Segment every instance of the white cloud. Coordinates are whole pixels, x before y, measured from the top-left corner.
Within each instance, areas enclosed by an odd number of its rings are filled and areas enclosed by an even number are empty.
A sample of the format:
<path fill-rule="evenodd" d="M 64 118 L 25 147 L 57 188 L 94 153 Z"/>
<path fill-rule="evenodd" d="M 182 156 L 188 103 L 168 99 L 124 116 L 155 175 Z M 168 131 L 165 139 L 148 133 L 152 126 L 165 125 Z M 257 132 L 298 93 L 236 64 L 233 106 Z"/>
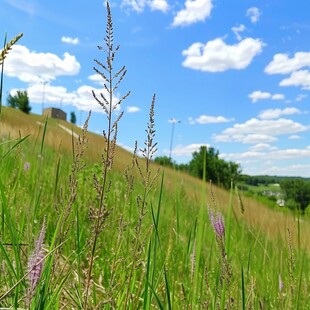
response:
<path fill-rule="evenodd" d="M 271 149 L 276 148 L 267 143 L 259 143 L 254 145 L 250 147 L 249 146 L 249 150 L 252 152 L 258 152 Z"/>
<path fill-rule="evenodd" d="M 300 140 L 301 138 L 301 136 L 297 135 L 292 135 L 287 138 L 290 140 Z"/>
<path fill-rule="evenodd" d="M 261 11 L 256 7 L 252 7 L 248 9 L 246 13 L 246 16 L 250 18 L 251 22 L 255 24 L 256 23 L 258 22 L 261 14 Z"/>
<path fill-rule="evenodd" d="M 230 134 L 234 134 L 243 133 L 250 134 L 254 133 L 258 134 L 275 135 L 281 135 L 295 133 L 305 131 L 309 129 L 309 128 L 301 124 L 288 119 L 266 120 L 260 120 L 253 118 L 242 124 L 236 124 L 231 128 L 226 129 L 223 133 Z"/>
<path fill-rule="evenodd" d="M 235 26 L 231 28 L 231 29 L 235 35 L 238 41 L 239 39 L 239 42 L 242 38 L 243 37 L 239 34 L 245 31 L 246 27 L 242 24 L 238 25 L 240 26 Z"/>
<path fill-rule="evenodd" d="M 102 77 L 99 74 L 95 73 L 96 74 L 89 75 L 88 78 L 89 80 L 94 82 L 95 83 L 103 86 L 104 85 L 104 81 Z"/>
<path fill-rule="evenodd" d="M 287 74 L 300 69 L 304 67 L 310 67 L 310 52 L 297 52 L 293 55 L 295 56 L 291 58 L 286 54 L 282 54 L 280 53 L 273 56 L 273 60 L 266 66 L 264 71 L 268 74 Z"/>
<path fill-rule="evenodd" d="M 156 10 L 164 12 L 167 12 L 169 8 L 169 6 L 166 0 L 155 0 L 151 1 L 149 5 L 152 10 Z"/>
<path fill-rule="evenodd" d="M 77 38 L 73 38 L 64 36 L 61 38 L 61 42 L 69 44 L 75 45 L 79 44 L 79 39 Z"/>
<path fill-rule="evenodd" d="M 15 77 L 24 82 L 31 83 L 37 83 L 46 80 L 50 81 L 55 79 L 59 76 L 70 76 L 78 74 L 81 66 L 74 56 L 66 52 L 61 60 L 57 55 L 50 53 L 38 53 L 34 51 L 30 51 L 27 47 L 20 45 L 15 45 L 6 60 L 6 63 L 4 67 L 4 71 L 7 76 Z"/>
<path fill-rule="evenodd" d="M 173 26 L 184 26 L 192 24 L 203 21 L 208 17 L 210 16 L 213 7 L 212 2 L 212 0 L 186 0 L 185 3 L 185 8 L 179 11 L 174 18 L 172 25 Z"/>
<path fill-rule="evenodd" d="M 252 61 L 254 57 L 262 51 L 263 43 L 260 39 L 247 38 L 234 45 L 229 45 L 224 42 L 222 38 L 218 38 L 204 44 L 199 42 L 193 44 L 181 53 L 187 58 L 183 62 L 183 66 L 193 69 L 210 72 L 222 72 L 231 69 L 236 69 L 238 70 L 246 68 Z"/>
<path fill-rule="evenodd" d="M 286 97 L 282 94 L 275 94 L 273 95 L 268 92 L 263 92 L 259 90 L 260 91 L 254 91 L 250 94 L 248 96 L 252 101 L 254 103 L 258 101 L 259 100 L 267 99 L 278 100 L 284 100 L 285 98 Z"/>
<path fill-rule="evenodd" d="M 298 101 L 298 102 L 303 100 L 309 96 L 305 94 L 301 94 L 297 95 L 297 96 L 295 100 Z"/>
<path fill-rule="evenodd" d="M 310 164 L 293 164 L 295 165 L 290 165 L 282 167 L 275 166 L 268 168 L 268 170 L 262 172 L 262 174 L 276 175 L 291 176 L 297 176 L 310 177 L 310 172 L 309 174 L 310 168 Z"/>
<path fill-rule="evenodd" d="M 278 84 L 281 86 L 298 86 L 302 88 L 303 89 L 310 89 L 310 72 L 307 70 L 300 70 L 298 71 L 292 72 L 292 73 L 289 78 L 284 79 Z"/>
<path fill-rule="evenodd" d="M 302 112 L 296 108 L 292 107 L 288 108 L 280 109 L 270 109 L 260 112 L 258 117 L 262 119 L 275 119 L 280 117 L 281 116 L 286 115 L 301 114 Z"/>
<path fill-rule="evenodd" d="M 272 136 L 273 135 L 261 134 L 228 134 L 222 133 L 224 134 L 217 134 L 212 137 L 213 140 L 217 142 L 239 142 L 245 144 L 270 143 L 275 142 L 278 140 L 277 138 Z"/>
<path fill-rule="evenodd" d="M 229 122 L 234 120 L 232 119 L 228 119 L 222 116 L 214 116 L 202 115 L 195 119 L 191 118 L 189 118 L 190 125 L 191 124 L 197 124 L 195 123 L 202 124 L 219 123 L 224 123 Z"/>
<path fill-rule="evenodd" d="M 271 98 L 271 94 L 269 92 L 255 91 L 253 92 L 248 96 L 254 103 L 258 101 L 259 100 L 263 99 L 267 99 Z"/>
<path fill-rule="evenodd" d="M 272 95 L 271 99 L 274 100 L 284 100 L 285 98 L 286 97 L 282 94 L 276 94 Z"/>
<path fill-rule="evenodd" d="M 247 151 L 242 153 L 238 153 L 222 154 L 222 157 L 229 158 L 230 160 L 247 159 L 263 159 L 267 158 L 270 160 L 286 160 L 290 159 L 307 158 L 310 156 L 310 150 L 306 149 L 284 149 L 278 150 L 272 150 L 263 152 Z"/>
<path fill-rule="evenodd" d="M 126 108 L 127 113 L 132 113 L 139 112 L 141 109 L 139 107 L 133 106 L 127 106 L 127 110 Z"/>
<path fill-rule="evenodd" d="M 203 144 L 196 144 L 182 145 L 178 145 L 172 150 L 172 154 L 176 156 L 191 156 L 193 152 L 198 151 L 200 151 L 199 150 L 201 146 L 205 146 L 210 147 L 210 145 L 209 144 L 205 144 L 201 143 Z M 164 150 L 165 153 L 169 153 L 169 151 L 168 150 Z"/>
<path fill-rule="evenodd" d="M 102 89 L 95 89 L 91 86 L 85 85 L 80 86 L 77 90 L 70 92 L 63 86 L 54 86 L 47 84 L 44 90 L 44 104 L 55 104 L 70 105 L 75 106 L 78 110 L 87 111 L 91 110 L 95 112 L 105 113 L 103 109 L 97 102 L 94 98 L 92 94 L 93 89 L 97 95 L 101 92 L 105 95 L 107 95 L 106 91 Z M 27 88 L 30 103 L 36 103 L 41 104 L 43 96 L 43 84 L 34 84 Z M 113 107 L 119 98 L 115 96 L 113 99 Z M 11 90 L 11 93 L 14 94 L 17 90 Z M 116 110 L 121 109 L 118 106 Z"/>
<path fill-rule="evenodd" d="M 239 142 L 247 144 L 264 143 L 269 143 L 277 141 L 276 136 L 285 135 L 290 135 L 309 130 L 310 128 L 309 126 L 305 126 L 301 124 L 288 119 L 284 119 L 268 120 L 265 119 L 261 120 L 253 118 L 241 124 L 236 124 L 232 127 L 225 130 L 220 134 L 212 136 L 214 141 L 221 142 Z"/>
<path fill-rule="evenodd" d="M 35 3 L 28 0 L 6 0 L 4 1 L 10 5 L 15 8 L 31 15 L 33 15 L 35 14 L 37 9 Z"/>
<path fill-rule="evenodd" d="M 127 6 L 137 12 L 142 12 L 147 6 L 151 8 L 151 10 L 156 10 L 164 12 L 167 12 L 169 9 L 169 5 L 167 1 L 168 0 L 123 0 L 121 4 L 123 6 Z"/>

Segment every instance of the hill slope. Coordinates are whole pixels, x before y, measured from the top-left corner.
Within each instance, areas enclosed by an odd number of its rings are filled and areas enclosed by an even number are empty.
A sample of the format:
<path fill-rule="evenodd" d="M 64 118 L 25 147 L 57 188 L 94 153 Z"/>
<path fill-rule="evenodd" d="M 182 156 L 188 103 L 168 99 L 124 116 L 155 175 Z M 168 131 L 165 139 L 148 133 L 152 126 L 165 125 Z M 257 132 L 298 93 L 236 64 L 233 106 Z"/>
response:
<path fill-rule="evenodd" d="M 263 205 L 252 199 L 246 197 L 242 198 L 245 209 L 245 213 L 241 215 L 238 198 L 234 196 L 233 201 L 233 205 L 234 215 L 241 220 L 246 222 L 250 229 L 254 229 L 263 232 L 270 240 L 277 240 L 280 235 L 281 240 L 287 241 L 287 229 L 293 231 L 297 231 L 297 227 L 296 220 L 292 214 L 279 212 L 271 209 Z M 37 115 L 27 115 L 20 111 L 4 106 L 0 118 L 0 137 L 14 139 L 30 134 L 29 140 L 36 144 L 41 142 L 45 120 L 43 116 Z M 203 185 L 201 181 L 195 178 L 165 167 L 165 189 L 169 194 L 169 191 L 174 190 L 182 184 L 186 195 L 193 201 L 200 201 L 201 206 L 211 203 L 209 197 L 209 185 L 205 186 L 205 193 L 201 196 L 201 190 Z M 56 149 L 60 149 L 64 152 L 72 153 L 72 139 L 76 139 L 77 135 L 81 134 L 81 128 L 65 121 L 54 119 L 49 119 L 46 132 L 45 140 L 45 144 Z M 88 133 L 89 140 L 86 155 L 91 162 L 96 162 L 100 163 L 104 142 L 102 137 L 93 133 Z M 114 169 L 119 172 L 123 172 L 126 167 L 131 162 L 132 154 L 118 146 L 115 155 Z M 214 186 L 213 190 L 216 201 L 219 207 L 225 212 L 229 204 L 230 198 L 229 192 Z M 303 219 L 300 223 L 300 236 L 302 237 L 301 246 L 306 248 L 310 255 L 310 243 L 306 240 L 310 233 L 310 227 L 308 219 Z M 294 233 L 292 237 L 293 244 L 298 245 L 298 236 Z M 207 196 L 207 202 L 201 201 L 201 197 Z M 154 170 L 160 168 L 155 164 L 153 166 Z"/>

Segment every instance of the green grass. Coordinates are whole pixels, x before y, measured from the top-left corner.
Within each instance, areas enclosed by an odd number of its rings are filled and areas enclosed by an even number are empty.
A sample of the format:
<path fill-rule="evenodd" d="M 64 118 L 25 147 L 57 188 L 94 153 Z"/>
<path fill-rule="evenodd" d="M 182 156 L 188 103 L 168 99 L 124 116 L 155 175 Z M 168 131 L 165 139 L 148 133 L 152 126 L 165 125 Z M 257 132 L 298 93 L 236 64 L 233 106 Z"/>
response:
<path fill-rule="evenodd" d="M 234 216 L 235 209 L 225 215 L 227 246 L 230 239 L 228 259 L 233 272 L 230 287 L 221 287 L 221 267 L 215 235 L 208 219 L 207 209 L 204 200 L 196 203 L 185 194 L 183 186 L 176 182 L 169 190 L 165 185 L 165 174 L 158 178 L 150 194 L 147 212 L 141 230 L 141 254 L 130 285 L 131 297 L 127 307 L 124 306 L 128 269 L 135 257 L 132 246 L 138 217 L 135 200 L 145 188 L 138 179 L 134 184 L 132 192 L 128 192 L 128 185 L 121 173 L 115 172 L 110 179 L 115 186 L 107 201 L 114 210 L 106 225 L 105 234 L 99 237 L 100 247 L 95 263 L 91 299 L 91 308 L 104 302 L 105 308 L 150 308 L 200 308 L 208 304 L 211 310 L 218 304 L 224 307 L 227 302 L 227 295 L 234 299 L 233 308 L 250 307 L 259 309 L 261 303 L 265 309 L 273 307 L 279 309 L 284 308 L 305 309 L 309 306 L 309 255 L 301 248 L 299 252 L 292 246 L 294 258 L 293 267 L 289 269 L 290 251 L 288 244 L 274 237 L 272 242 L 263 232 L 249 227 L 245 221 Z M 28 281 L 22 279 L 27 272 L 27 260 L 33 248 L 44 218 L 48 221 L 45 242 L 46 259 L 41 281 L 32 304 L 35 309 L 35 303 L 50 309 L 57 309 L 64 306 L 82 309 L 84 273 L 88 261 L 87 248 L 92 233 L 89 209 L 96 202 L 93 184 L 93 173 L 101 169 L 96 163 L 88 161 L 86 167 L 77 176 L 77 197 L 67 223 L 68 232 L 64 240 L 57 240 L 65 212 L 65 200 L 70 197 L 69 176 L 73 159 L 69 154 L 38 144 L 34 148 L 31 140 L 27 139 L 11 150 L 17 141 L 1 144 L 1 155 L 0 189 L 1 197 L 1 245 L 0 256 L 3 271 L 0 277 L 1 296 L 17 283 L 13 292 L 0 300 L 1 307 L 25 307 Z M 284 290 L 279 292 L 279 274 L 284 282 Z M 30 170 L 24 170 L 25 161 L 30 163 Z M 56 246 L 61 246 L 62 250 L 57 253 Z M 297 229 L 290 234 L 297 234 Z M 2 157 L 10 150 L 9 155 Z M 290 292 L 293 287 L 293 297 Z"/>
<path fill-rule="evenodd" d="M 107 51 L 107 63 L 95 62 L 106 74 L 99 73 L 103 78 L 110 96 L 103 102 L 95 98 L 105 110 L 108 121 L 106 135 L 102 137 L 87 132 L 87 123 L 83 130 L 66 122 L 34 115 L 25 116 L 22 112 L 3 107 L 0 119 L 0 237 L 0 308 L 13 309 L 230 309 L 310 309 L 310 270 L 309 219 L 305 217 L 295 219 L 295 214 L 284 214 L 246 197 L 236 196 L 234 190 L 228 192 L 215 187 L 211 191 L 209 184 L 168 168 L 160 171 L 151 160 L 156 149 L 154 115 L 155 95 L 152 100 L 142 159 L 116 146 L 117 127 L 121 114 L 115 119 L 111 109 L 106 108 L 107 101 L 112 107 L 112 95 L 126 74 L 125 67 L 114 73 L 112 64 L 118 48 L 114 50 L 112 18 L 108 6 L 106 38 Z M 57 125 L 64 125 L 80 135 L 78 139 L 71 136 Z M 225 234 L 219 232 L 217 225 L 224 214 Z M 210 222 L 211 214 L 216 215 Z"/>

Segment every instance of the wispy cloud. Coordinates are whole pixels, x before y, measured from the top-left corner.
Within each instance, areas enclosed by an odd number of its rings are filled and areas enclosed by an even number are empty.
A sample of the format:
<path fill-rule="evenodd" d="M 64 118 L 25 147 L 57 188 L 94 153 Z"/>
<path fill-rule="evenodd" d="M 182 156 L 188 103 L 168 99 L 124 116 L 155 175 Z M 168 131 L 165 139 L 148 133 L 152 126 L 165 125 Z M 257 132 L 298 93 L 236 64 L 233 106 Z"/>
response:
<path fill-rule="evenodd" d="M 140 111 L 141 109 L 139 107 L 133 106 L 127 106 L 126 110 L 128 114 L 129 113 L 135 113 Z"/>
<path fill-rule="evenodd" d="M 214 123 L 212 124 L 219 123 L 225 123 L 233 121 L 235 119 L 231 118 L 229 119 L 222 116 L 214 116 L 202 115 L 195 119 L 191 118 L 189 118 L 189 123 L 192 124 L 197 124 L 195 123 L 202 124 L 209 124 Z"/>
<path fill-rule="evenodd" d="M 15 8 L 28 14 L 33 15 L 36 13 L 36 6 L 34 2 L 30 0 L 4 0 L 6 3 Z"/>
<path fill-rule="evenodd" d="M 161 11 L 165 13 L 166 12 L 169 10 L 169 5 L 167 1 L 165 0 L 122 0 L 121 6 L 126 7 L 128 7 L 137 12 L 144 12 L 142 11 L 146 8 L 144 7 L 148 7 L 152 10 Z"/>
<path fill-rule="evenodd" d="M 61 42 L 69 44 L 76 45 L 80 43 L 79 39 L 77 37 L 75 38 L 63 36 L 61 39 Z"/>
<path fill-rule="evenodd" d="M 246 13 L 246 16 L 250 18 L 251 22 L 254 24 L 258 22 L 262 13 L 261 10 L 260 10 L 256 7 L 252 7 L 248 9 Z"/>
<path fill-rule="evenodd" d="M 275 119 L 280 117 L 284 115 L 302 114 L 302 113 L 299 109 L 292 107 L 288 108 L 280 109 L 270 109 L 260 112 L 258 117 L 261 119 Z"/>
<path fill-rule="evenodd" d="M 201 146 L 205 146 L 210 147 L 210 146 L 211 145 L 202 143 L 200 144 L 196 144 L 182 145 L 178 145 L 172 150 L 172 154 L 176 156 L 188 156 L 192 155 L 195 151 L 199 151 L 199 150 Z M 169 150 L 164 150 L 164 153 L 169 154 Z"/>
<path fill-rule="evenodd" d="M 242 24 L 238 25 L 240 26 L 235 26 L 231 28 L 231 29 L 235 35 L 238 41 L 239 39 L 239 42 L 242 38 L 243 37 L 239 34 L 245 31 L 246 29 L 246 27 Z"/>

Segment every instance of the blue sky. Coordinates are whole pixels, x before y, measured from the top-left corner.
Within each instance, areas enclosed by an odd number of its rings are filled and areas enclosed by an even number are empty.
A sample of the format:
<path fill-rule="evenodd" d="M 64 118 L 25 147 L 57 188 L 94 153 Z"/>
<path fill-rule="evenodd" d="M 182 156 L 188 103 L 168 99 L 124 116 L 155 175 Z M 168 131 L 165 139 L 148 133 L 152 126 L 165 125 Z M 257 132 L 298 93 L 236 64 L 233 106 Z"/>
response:
<path fill-rule="evenodd" d="M 116 69 L 126 64 L 128 73 L 116 96 L 124 95 L 129 89 L 132 93 L 120 108 L 125 112 L 119 127 L 118 144 L 131 150 L 136 140 L 142 148 L 152 95 L 156 94 L 155 116 L 158 146 L 157 156 L 169 155 L 172 129 L 174 125 L 172 158 L 179 163 L 189 162 L 192 153 L 202 145 L 214 146 L 224 159 L 239 162 L 245 174 L 292 175 L 310 177 L 310 126 L 309 122 L 310 58 L 309 40 L 310 36 L 310 1 L 302 0 L 237 0 L 233 1 L 213 0 L 110 0 L 114 25 L 115 43 L 121 45 L 115 64 Z M 78 124 L 84 121 L 88 110 L 93 110 L 89 130 L 99 133 L 106 127 L 106 117 L 91 95 L 91 89 L 99 93 L 102 88 L 102 81 L 93 73 L 94 59 L 104 61 L 105 55 L 97 50 L 97 45 L 102 45 L 105 32 L 106 12 L 103 0 L 48 1 L 44 0 L 2 0 L 0 6 L 0 23 L 3 36 L 7 33 L 9 39 L 23 31 L 24 36 L 9 54 L 4 65 L 5 79 L 5 96 L 19 89 L 28 90 L 33 113 L 41 114 L 44 92 L 44 107 L 60 107 L 68 113 L 75 110 Z M 170 119 L 179 121 L 173 124 Z"/>

